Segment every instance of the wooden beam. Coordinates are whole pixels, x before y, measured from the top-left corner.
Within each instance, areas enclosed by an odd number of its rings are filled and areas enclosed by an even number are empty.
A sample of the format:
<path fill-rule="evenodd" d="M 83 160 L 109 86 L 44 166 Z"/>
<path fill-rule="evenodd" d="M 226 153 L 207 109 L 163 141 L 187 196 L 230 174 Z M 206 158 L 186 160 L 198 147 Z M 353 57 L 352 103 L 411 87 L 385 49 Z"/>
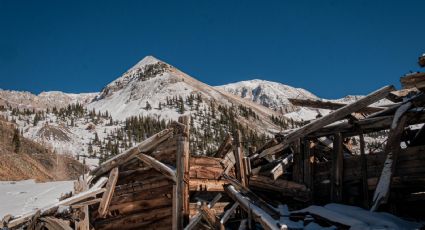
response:
<path fill-rule="evenodd" d="M 109 208 L 110 203 L 115 190 L 115 187 L 118 179 L 119 173 L 118 167 L 115 167 L 115 168 L 111 170 L 108 181 L 106 185 L 106 190 L 103 194 L 100 204 L 98 209 L 99 217 L 103 218 L 107 215 Z"/>
<path fill-rule="evenodd" d="M 363 207 L 367 209 L 369 208 L 369 196 L 368 183 L 367 164 L 367 157 L 365 153 L 365 146 L 364 135 L 362 134 L 361 133 L 359 137 L 360 141 L 360 150 L 361 164 L 361 168 L 362 184 L 361 182 L 363 201 Z"/>
<path fill-rule="evenodd" d="M 277 192 L 285 196 L 295 197 L 299 200 L 307 200 L 309 192 L 306 185 L 295 182 L 289 180 L 285 180 L 281 179 L 274 180 L 268 177 L 259 175 L 257 176 L 253 176 L 249 179 L 251 180 L 250 186 L 256 190 L 271 191 Z"/>
<path fill-rule="evenodd" d="M 248 179 L 246 173 L 244 169 L 243 161 L 244 153 L 243 155 L 242 139 L 241 134 L 239 130 L 236 130 L 234 136 L 234 145 L 233 143 L 234 150 L 233 148 L 235 158 L 236 170 L 236 177 L 241 183 L 244 187 L 248 187 Z"/>
<path fill-rule="evenodd" d="M 391 185 L 391 179 L 395 171 L 395 168 L 397 161 L 398 154 L 400 150 L 400 141 L 406 122 L 407 118 L 404 114 L 411 108 L 412 104 L 409 102 L 399 107 L 395 113 L 393 122 L 391 126 L 390 133 L 387 140 L 387 144 L 384 151 L 387 155 L 381 175 L 373 197 L 371 211 L 376 211 L 382 203 L 386 203 L 388 199 Z"/>
<path fill-rule="evenodd" d="M 362 120 L 349 122 L 343 122 L 333 125 L 326 126 L 308 135 L 311 138 L 331 135 L 336 132 L 343 133 L 345 137 L 359 135 L 359 130 L 362 130 L 362 133 L 365 134 L 382 130 L 390 129 L 394 116 L 392 115 L 385 116 L 369 118 L 366 118 Z M 410 111 L 405 114 L 408 116 L 407 125 L 419 124 L 425 122 L 425 114 L 417 111 Z"/>
<path fill-rule="evenodd" d="M 215 205 L 222 197 L 222 194 L 220 193 L 213 198 L 205 208 L 204 206 L 206 205 L 202 205 L 199 210 L 197 214 L 192 218 L 191 219 L 189 223 L 184 229 L 185 230 L 190 230 L 196 227 L 197 224 L 201 221 L 202 217 L 206 218 L 208 222 L 208 218 L 214 219 L 213 218 L 214 214 L 210 211 Z M 214 220 L 214 225 L 212 226 L 219 226 L 217 222 L 215 221 L 215 217 Z M 204 210 L 201 209 L 206 209 Z"/>
<path fill-rule="evenodd" d="M 294 144 L 293 149 L 293 165 L 292 178 L 294 182 L 298 182 L 299 183 L 303 182 L 303 174 L 302 176 L 303 170 L 301 169 L 303 169 L 301 149 L 301 139 L 299 138 L 292 144 Z"/>
<path fill-rule="evenodd" d="M 332 174 L 331 183 L 331 198 L 332 202 L 336 202 L 340 203 L 342 201 L 343 175 L 343 142 L 341 133 L 337 133 L 334 135 L 333 146 L 332 161 L 332 165 L 331 176 Z"/>
<path fill-rule="evenodd" d="M 288 99 L 293 105 L 298 106 L 317 108 L 322 109 L 335 110 L 339 109 L 347 105 L 348 104 L 335 102 L 310 99 L 296 99 L 290 98 Z M 368 113 L 368 114 L 380 111 L 381 111 L 385 108 L 369 106 L 367 107 L 361 108 L 357 111 L 353 111 L 355 112 L 360 113 Z"/>
<path fill-rule="evenodd" d="M 248 198 L 243 195 L 238 191 L 237 191 L 233 185 L 229 185 L 225 187 L 225 190 L 230 197 L 234 200 L 239 203 L 240 207 L 245 211 L 252 214 L 253 219 L 261 224 L 265 229 L 276 230 L 281 229 L 285 229 L 286 226 L 284 226 L 276 220 L 260 207 L 252 200 Z"/>
<path fill-rule="evenodd" d="M 150 137 L 142 142 L 136 146 L 106 161 L 95 169 L 89 173 L 92 175 L 99 176 L 108 172 L 115 167 L 127 162 L 137 156 L 140 152 L 147 153 L 151 152 L 154 148 L 164 141 L 171 137 L 173 133 L 173 129 L 166 129 Z"/>
<path fill-rule="evenodd" d="M 401 77 L 400 80 L 401 84 L 404 90 L 405 89 L 414 88 L 414 87 L 421 90 L 421 89 L 425 88 L 425 73 L 423 72 L 417 72 L 419 73 L 410 74 L 409 76 Z"/>
<path fill-rule="evenodd" d="M 178 175 L 178 180 L 181 179 L 180 184 L 182 192 L 183 212 L 183 224 L 187 223 L 189 220 L 190 207 L 189 206 L 190 201 L 189 198 L 189 186 L 190 176 L 189 172 L 190 168 L 190 151 L 189 147 L 190 143 L 189 144 L 190 136 L 190 116 L 179 116 L 179 122 L 185 125 L 184 132 L 180 133 L 178 139 L 177 146 L 177 163 L 182 164 L 182 169 L 183 175 L 180 179 Z M 181 160 L 179 161 L 180 151 L 181 153 Z"/>
<path fill-rule="evenodd" d="M 232 208 L 230 208 L 225 212 L 220 221 L 221 227 L 222 225 L 221 229 L 224 229 L 224 226 L 225 224 L 231 216 L 235 211 L 238 206 L 239 208 L 239 204 L 240 203 L 236 202 L 230 207 Z"/>
<path fill-rule="evenodd" d="M 214 155 L 214 157 L 221 158 L 223 158 L 232 148 L 232 136 L 228 133 L 225 138 L 224 140 L 219 147 L 217 151 Z"/>
<path fill-rule="evenodd" d="M 233 167 L 234 167 L 236 163 L 236 159 L 233 151 L 231 150 L 224 156 L 222 161 L 220 162 L 222 166 L 224 169 L 224 174 L 228 174 Z"/>
<path fill-rule="evenodd" d="M 281 160 L 270 172 L 271 177 L 275 180 L 281 176 L 282 175 L 283 175 L 287 168 L 291 165 L 292 165 L 293 155 L 294 154 L 289 154 L 289 155 Z"/>
<path fill-rule="evenodd" d="M 303 152 L 303 177 L 304 175 L 303 181 L 306 186 L 310 189 L 311 189 L 312 183 L 312 167 L 311 157 L 310 140 L 306 139 L 304 139 L 303 142 L 303 148 L 302 146 Z"/>
<path fill-rule="evenodd" d="M 165 176 L 175 182 L 177 181 L 176 174 L 175 170 L 169 166 L 168 166 L 152 157 L 142 153 L 139 153 L 139 154 L 135 156 L 146 164 L 150 166 L 156 170 L 160 172 Z"/>
<path fill-rule="evenodd" d="M 285 136 L 282 142 L 277 145 L 263 151 L 258 157 L 263 157 L 267 155 L 272 155 L 277 153 L 281 151 L 286 148 L 289 144 L 293 142 L 297 139 L 305 136 L 323 127 L 341 119 L 352 113 L 357 111 L 381 99 L 387 97 L 388 93 L 394 90 L 394 86 L 386 86 L 374 92 L 373 92 L 351 104 L 342 107 L 327 115 L 317 119 L 306 125 L 300 128 L 299 128 Z"/>

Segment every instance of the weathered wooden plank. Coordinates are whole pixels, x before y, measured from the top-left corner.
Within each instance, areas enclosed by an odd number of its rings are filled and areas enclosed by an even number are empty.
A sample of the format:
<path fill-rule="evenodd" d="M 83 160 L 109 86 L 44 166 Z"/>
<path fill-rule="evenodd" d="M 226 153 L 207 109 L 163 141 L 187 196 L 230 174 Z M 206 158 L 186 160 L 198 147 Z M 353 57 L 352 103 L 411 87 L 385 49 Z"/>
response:
<path fill-rule="evenodd" d="M 175 170 L 169 166 L 166 165 L 152 157 L 142 153 L 140 153 L 135 156 L 146 164 L 157 170 L 166 176 L 173 181 L 176 181 L 177 179 Z"/>
<path fill-rule="evenodd" d="M 371 211 L 376 211 L 379 207 L 381 203 L 385 203 L 389 196 L 389 191 L 391 184 L 391 178 L 395 170 L 395 166 L 397 162 L 398 153 L 400 150 L 400 139 L 405 126 L 407 117 L 404 114 L 412 107 L 412 103 L 408 102 L 399 107 L 395 113 L 393 122 L 391 126 L 390 133 L 387 140 L 387 144 L 384 151 L 387 155 L 383 169 L 376 189 L 374 195 L 372 203 Z"/>
<path fill-rule="evenodd" d="M 338 203 L 342 201 L 343 176 L 343 159 L 344 161 L 343 152 L 343 142 L 341 133 L 336 133 L 334 136 L 333 144 L 332 161 L 332 169 L 331 176 L 332 174 L 331 183 L 331 201 L 334 202 L 338 202 Z"/>
<path fill-rule="evenodd" d="M 347 105 L 348 104 L 335 102 L 310 99 L 300 99 L 290 98 L 288 99 L 293 105 L 298 106 L 302 106 L 307 107 L 324 109 L 335 110 L 339 109 Z M 385 108 L 370 106 L 362 108 L 361 107 L 358 111 L 354 111 L 354 112 L 363 113 L 372 113 L 380 111 L 381 111 Z"/>
<path fill-rule="evenodd" d="M 228 133 L 226 136 L 224 141 L 222 142 L 217 151 L 214 155 L 214 157 L 221 158 L 223 158 L 232 148 L 232 136 Z"/>
<path fill-rule="evenodd" d="M 281 160 L 270 172 L 271 177 L 275 180 L 285 173 L 286 169 L 292 164 L 293 156 L 293 154 L 289 154 L 289 155 Z"/>
<path fill-rule="evenodd" d="M 258 207 L 256 203 L 253 203 L 256 201 L 254 201 L 249 198 L 247 198 L 238 191 L 237 191 L 233 185 L 229 185 L 225 187 L 225 190 L 230 197 L 234 200 L 239 203 L 240 207 L 246 211 L 247 212 L 252 213 L 252 217 L 258 222 L 266 229 L 275 230 L 282 229 L 277 226 L 281 226 L 282 225 L 260 207 Z"/>
<path fill-rule="evenodd" d="M 369 208 L 369 199 L 368 184 L 367 179 L 368 181 L 367 166 L 367 157 L 365 153 L 365 146 L 364 135 L 362 134 L 361 133 L 359 137 L 360 143 L 360 147 L 361 169 L 362 181 L 361 186 L 362 186 L 363 206 L 365 208 Z"/>
<path fill-rule="evenodd" d="M 236 172 L 236 177 L 241 183 L 244 187 L 248 187 L 248 179 L 246 173 L 244 169 L 243 161 L 244 153 L 243 155 L 242 139 L 241 134 L 239 130 L 236 130 L 234 134 L 234 139 L 233 137 L 234 142 L 233 146 L 233 150 L 235 158 Z"/>
<path fill-rule="evenodd" d="M 288 180 L 278 179 L 275 180 L 268 177 L 262 176 L 252 176 L 250 179 L 250 187 L 257 190 L 265 190 L 274 191 L 286 196 L 291 196 L 296 197 L 300 200 L 306 200 L 308 197 L 308 190 L 306 185 L 291 181 Z"/>
<path fill-rule="evenodd" d="M 330 124 L 343 118 L 350 114 L 375 102 L 381 99 L 387 97 L 388 93 L 394 90 L 394 86 L 386 86 L 374 92 L 373 92 L 351 104 L 349 104 L 327 115 L 317 119 L 306 125 L 300 128 L 299 128 L 285 136 L 282 142 L 277 145 L 263 151 L 258 157 L 263 157 L 267 155 L 275 154 L 281 151 L 287 147 L 291 143 L 297 139 L 301 137 L 305 136 L 319 129 L 320 128 Z"/>
<path fill-rule="evenodd" d="M 106 191 L 103 193 L 101 201 L 98 209 L 99 215 L 102 218 L 106 216 L 108 212 L 109 207 L 112 197 L 114 193 L 116 184 L 118 179 L 119 173 L 118 167 L 115 167 L 115 168 L 111 170 L 108 181 L 106 185 Z"/>

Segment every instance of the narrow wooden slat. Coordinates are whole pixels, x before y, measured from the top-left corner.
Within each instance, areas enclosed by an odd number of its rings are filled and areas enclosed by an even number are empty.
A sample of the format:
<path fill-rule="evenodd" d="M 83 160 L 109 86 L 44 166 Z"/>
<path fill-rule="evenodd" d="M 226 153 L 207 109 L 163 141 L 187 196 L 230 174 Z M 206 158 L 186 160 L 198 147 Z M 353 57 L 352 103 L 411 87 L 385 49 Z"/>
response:
<path fill-rule="evenodd" d="M 106 185 L 106 190 L 103 194 L 98 210 L 100 218 L 101 217 L 105 217 L 108 212 L 109 207 L 112 197 L 114 193 L 116 184 L 118 179 L 119 173 L 118 167 L 115 167 L 115 168 L 111 170 L 108 181 Z"/>

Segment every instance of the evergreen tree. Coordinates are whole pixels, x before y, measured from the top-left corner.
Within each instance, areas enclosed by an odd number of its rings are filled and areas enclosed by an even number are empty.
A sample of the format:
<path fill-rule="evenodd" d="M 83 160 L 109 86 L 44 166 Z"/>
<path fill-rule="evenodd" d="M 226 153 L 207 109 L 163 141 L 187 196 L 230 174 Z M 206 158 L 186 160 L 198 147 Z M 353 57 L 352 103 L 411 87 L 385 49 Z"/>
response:
<path fill-rule="evenodd" d="M 146 101 L 146 104 L 145 109 L 147 110 L 151 110 L 152 108 L 148 101 Z"/>
<path fill-rule="evenodd" d="M 13 140 L 12 138 L 12 143 L 14 147 L 14 152 L 17 153 L 19 152 L 21 145 L 20 137 L 19 132 L 20 131 L 16 128 L 14 131 Z"/>

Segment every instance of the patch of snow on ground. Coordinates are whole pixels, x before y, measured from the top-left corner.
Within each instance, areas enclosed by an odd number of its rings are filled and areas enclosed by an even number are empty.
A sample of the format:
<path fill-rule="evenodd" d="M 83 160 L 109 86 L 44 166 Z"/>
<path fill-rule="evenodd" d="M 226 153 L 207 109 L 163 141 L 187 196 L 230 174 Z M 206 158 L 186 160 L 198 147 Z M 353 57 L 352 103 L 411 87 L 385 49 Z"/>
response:
<path fill-rule="evenodd" d="M 18 216 L 26 213 L 52 204 L 58 202 L 61 195 L 73 191 L 73 181 L 62 181 L 41 183 L 37 183 L 33 180 L 25 180 L 23 181 L 4 181 L 0 182 L 0 219 L 2 219 L 5 215 L 10 214 L 14 216 Z"/>

